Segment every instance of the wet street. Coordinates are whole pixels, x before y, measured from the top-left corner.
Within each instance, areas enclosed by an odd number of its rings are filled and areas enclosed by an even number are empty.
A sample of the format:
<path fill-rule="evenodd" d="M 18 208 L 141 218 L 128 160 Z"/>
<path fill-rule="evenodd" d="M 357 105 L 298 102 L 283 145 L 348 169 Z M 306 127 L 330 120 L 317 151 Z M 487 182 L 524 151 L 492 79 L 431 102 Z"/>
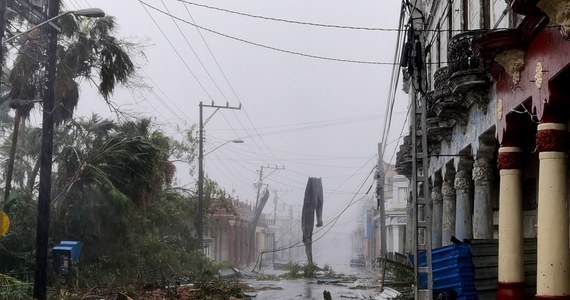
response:
<path fill-rule="evenodd" d="M 247 293 L 255 299 L 277 299 L 281 300 L 292 299 L 323 299 L 323 293 L 325 290 L 330 292 L 332 299 L 369 299 L 374 296 L 378 295 L 378 276 L 376 272 L 369 268 L 357 268 L 346 265 L 337 265 L 332 268 L 337 273 L 341 273 L 345 275 L 358 277 L 356 281 L 341 281 L 334 283 L 321 283 L 316 279 L 307 279 L 285 280 L 271 281 L 247 280 L 245 281 L 258 291 Z M 273 273 L 270 269 L 267 273 Z"/>

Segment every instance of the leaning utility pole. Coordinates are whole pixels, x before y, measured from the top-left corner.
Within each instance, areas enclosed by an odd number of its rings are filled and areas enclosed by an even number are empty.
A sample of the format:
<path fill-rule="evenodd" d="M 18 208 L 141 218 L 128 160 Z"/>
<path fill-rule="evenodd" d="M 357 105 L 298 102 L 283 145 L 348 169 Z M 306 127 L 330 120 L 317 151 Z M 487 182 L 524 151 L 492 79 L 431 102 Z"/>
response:
<path fill-rule="evenodd" d="M 198 163 L 199 161 L 198 170 L 198 206 L 196 227 L 197 231 L 197 246 L 199 250 L 203 249 L 203 232 L 204 214 L 203 210 L 204 192 L 204 181 L 203 160 L 204 156 L 203 145 L 204 141 L 203 132 L 204 126 L 215 113 L 220 109 L 228 109 L 241 110 L 241 104 L 237 107 L 233 107 L 228 104 L 225 106 L 221 106 L 215 105 L 212 101 L 212 105 L 207 105 L 200 102 L 199 105 L 199 144 Z M 203 107 L 215 108 L 216 109 L 204 124 L 203 117 Z"/>
<path fill-rule="evenodd" d="M 52 26 L 44 26 L 43 30 L 47 36 L 47 42 L 46 63 L 45 70 L 47 74 L 44 90 L 43 109 L 40 163 L 39 187 L 36 238 L 36 249 L 33 294 L 34 299 L 42 300 L 46 300 L 48 255 L 49 211 L 51 196 L 51 189 L 53 142 L 53 134 L 54 128 L 53 115 L 55 95 L 56 67 L 58 31 Z M 46 20 L 56 17 L 59 14 L 60 0 L 48 0 L 48 13 Z"/>
<path fill-rule="evenodd" d="M 271 166 L 261 166 L 259 173 L 259 180 L 257 183 L 257 189 L 256 204 L 254 214 L 254 218 L 250 224 L 250 228 L 248 256 L 248 263 L 252 263 L 255 258 L 256 234 L 256 230 L 259 219 L 265 205 L 266 201 L 260 201 L 260 195 L 261 189 L 263 185 L 263 180 L 278 170 L 284 170 L 285 168 L 284 166 L 280 167 L 276 166 Z M 270 169 L 273 171 L 263 177 L 263 169 Z"/>
<path fill-rule="evenodd" d="M 284 166 L 280 167 L 276 166 L 269 166 L 269 165 L 265 167 L 262 165 L 259 172 L 259 180 L 257 184 L 257 190 L 256 203 L 255 208 L 257 208 L 260 195 L 261 188 L 263 184 L 263 180 L 278 170 L 284 170 L 285 168 Z M 263 174 L 264 168 L 267 169 L 272 169 L 273 171 L 264 177 Z"/>

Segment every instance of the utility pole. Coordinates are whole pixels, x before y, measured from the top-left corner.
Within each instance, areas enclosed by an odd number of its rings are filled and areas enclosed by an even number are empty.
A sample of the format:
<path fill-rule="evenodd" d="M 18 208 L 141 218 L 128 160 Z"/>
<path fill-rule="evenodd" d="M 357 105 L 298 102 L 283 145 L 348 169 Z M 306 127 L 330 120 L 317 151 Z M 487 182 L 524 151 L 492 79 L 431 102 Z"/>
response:
<path fill-rule="evenodd" d="M 385 209 L 385 201 L 384 197 L 385 189 L 384 191 L 385 175 L 386 172 L 384 168 L 383 154 L 383 150 L 382 143 L 378 143 L 378 154 L 377 177 L 377 206 L 379 210 L 380 232 L 380 253 L 381 257 L 386 258 L 387 251 L 386 246 L 387 242 L 386 237 L 386 232 Z"/>
<path fill-rule="evenodd" d="M 203 146 L 204 140 L 203 133 L 205 124 L 203 118 L 203 108 L 205 107 L 212 108 L 216 109 L 212 115 L 206 120 L 206 124 L 214 114 L 220 109 L 226 109 L 241 110 L 241 104 L 237 107 L 233 107 L 228 104 L 225 106 L 221 106 L 215 105 L 212 101 L 212 105 L 207 105 L 200 102 L 199 105 L 199 150 L 198 159 L 199 163 L 198 170 L 198 207 L 196 227 L 197 231 L 197 245 L 198 249 L 203 250 L 203 232 L 204 214 L 203 210 L 204 194 L 204 176 L 203 163 L 204 155 Z"/>
<path fill-rule="evenodd" d="M 274 190 L 274 204 L 273 221 L 273 225 L 274 227 L 272 237 L 272 262 L 273 266 L 275 263 L 275 259 L 276 251 L 275 253 L 276 247 L 276 230 L 277 226 L 276 221 L 277 207 L 278 199 L 277 192 L 278 191 Z"/>
<path fill-rule="evenodd" d="M 259 180 L 257 184 L 257 190 L 256 203 L 255 207 L 257 208 L 260 195 L 261 188 L 263 184 L 263 180 L 278 170 L 284 170 L 285 168 L 284 166 L 280 167 L 276 166 L 269 166 L 269 165 L 265 167 L 263 165 L 260 167 L 259 176 Z M 273 171 L 264 177 L 263 174 L 263 172 L 264 168 L 273 170 Z"/>
<path fill-rule="evenodd" d="M 51 189 L 53 142 L 53 133 L 54 129 L 53 114 L 55 95 L 57 44 L 58 32 L 53 26 L 44 26 L 43 30 L 47 36 L 47 41 L 46 64 L 45 68 L 47 75 L 44 91 L 41 145 L 39 187 L 36 241 L 36 250 L 33 295 L 34 299 L 45 300 L 47 296 L 47 279 L 49 224 L 49 210 L 51 199 Z M 48 13 L 46 20 L 56 17 L 59 14 L 60 0 L 48 0 Z"/>
<path fill-rule="evenodd" d="M 429 168 L 427 137 L 427 101 L 425 93 L 427 87 L 426 80 L 425 55 L 424 44 L 425 46 L 424 20 L 422 14 L 416 10 L 419 0 L 414 0 L 413 8 L 410 19 L 410 28 L 408 34 L 408 45 L 411 45 L 410 52 L 405 54 L 410 56 L 409 72 L 411 76 L 410 81 L 411 120 L 412 156 L 412 174 L 411 179 L 413 219 L 409 220 L 413 225 L 413 232 L 412 236 L 414 273 L 414 300 L 424 299 L 429 300 L 433 299 L 432 247 L 431 232 L 431 210 L 428 200 L 430 196 L 428 166 Z M 425 252 L 425 266 L 419 266 L 419 257 L 421 252 Z M 421 274 L 427 277 L 427 286 L 421 286 L 420 281 Z"/>
<path fill-rule="evenodd" d="M 256 238 L 256 228 L 261 214 L 265 205 L 266 201 L 260 201 L 260 195 L 261 189 L 263 185 L 263 180 L 278 170 L 284 170 L 285 168 L 284 166 L 280 167 L 276 166 L 264 166 L 262 165 L 259 172 L 259 180 L 257 183 L 257 189 L 256 204 L 255 208 L 254 217 L 250 224 L 250 230 L 249 243 L 248 262 L 253 262 L 255 258 Z M 268 175 L 263 176 L 263 169 L 270 169 L 272 170 Z"/>

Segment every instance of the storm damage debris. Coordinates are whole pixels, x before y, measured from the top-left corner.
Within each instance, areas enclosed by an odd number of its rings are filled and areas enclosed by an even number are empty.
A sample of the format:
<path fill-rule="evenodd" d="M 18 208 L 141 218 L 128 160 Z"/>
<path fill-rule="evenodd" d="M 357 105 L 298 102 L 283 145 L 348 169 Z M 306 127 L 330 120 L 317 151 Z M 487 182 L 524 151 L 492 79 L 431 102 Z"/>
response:
<path fill-rule="evenodd" d="M 321 178 L 309 177 L 307 184 L 303 204 L 301 221 L 302 233 L 303 235 L 302 239 L 309 264 L 313 264 L 312 249 L 312 236 L 315 223 L 315 213 L 317 218 L 317 222 L 316 226 L 319 227 L 323 226 L 322 217 L 323 201 L 324 203 L 322 182 Z"/>

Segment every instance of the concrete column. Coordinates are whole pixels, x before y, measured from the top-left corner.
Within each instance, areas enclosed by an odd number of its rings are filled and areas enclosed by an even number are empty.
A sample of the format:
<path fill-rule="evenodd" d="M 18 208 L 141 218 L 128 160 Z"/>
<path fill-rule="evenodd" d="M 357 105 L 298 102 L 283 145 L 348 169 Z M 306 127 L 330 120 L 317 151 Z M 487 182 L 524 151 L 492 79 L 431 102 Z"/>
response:
<path fill-rule="evenodd" d="M 475 162 L 473 168 L 474 194 L 473 228 L 473 239 L 493 239 L 493 224 L 492 220 L 493 214 L 491 203 L 491 182 L 493 179 L 493 167 L 488 159 L 479 158 Z"/>
<path fill-rule="evenodd" d="M 442 186 L 443 207 L 442 222 L 442 245 L 445 246 L 451 244 L 450 238 L 455 235 L 456 206 L 456 192 L 454 188 L 454 184 L 453 180 L 444 180 Z"/>
<path fill-rule="evenodd" d="M 537 292 L 536 299 L 570 299 L 570 267 L 569 244 L 568 210 L 566 170 L 567 166 L 566 157 L 566 142 L 567 128 L 566 124 L 550 123 L 543 123 L 538 125 L 538 131 L 536 137 L 536 145 L 539 152 L 538 222 L 537 247 Z"/>
<path fill-rule="evenodd" d="M 463 169 L 456 173 L 454 184 L 456 192 L 456 214 L 455 231 L 456 237 L 460 240 L 472 238 L 473 230 L 472 224 L 473 208 L 473 201 L 471 189 L 472 185 L 471 173 Z"/>
<path fill-rule="evenodd" d="M 442 193 L 441 182 L 436 182 L 432 188 L 431 199 L 433 204 L 432 213 L 432 225 L 431 223 L 432 231 L 432 248 L 438 248 L 442 246 L 442 226 L 443 204 L 443 197 Z"/>
<path fill-rule="evenodd" d="M 524 299 L 524 279 L 523 244 L 523 224 L 522 201 L 521 172 L 522 150 L 516 147 L 500 147 L 498 153 L 498 159 L 497 164 L 500 171 L 499 206 L 499 254 L 498 277 L 498 288 L 497 299 L 502 300 L 509 300 Z"/>

